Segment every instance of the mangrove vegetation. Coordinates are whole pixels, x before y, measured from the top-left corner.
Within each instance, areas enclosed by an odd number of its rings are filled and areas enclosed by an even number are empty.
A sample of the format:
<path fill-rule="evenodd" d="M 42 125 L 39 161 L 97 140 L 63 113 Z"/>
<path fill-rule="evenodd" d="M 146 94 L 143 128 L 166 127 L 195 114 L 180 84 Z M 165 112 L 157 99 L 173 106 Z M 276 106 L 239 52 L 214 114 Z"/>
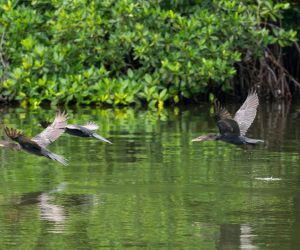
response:
<path fill-rule="evenodd" d="M 197 100 L 223 94 L 246 95 L 249 88 L 255 87 L 260 95 L 276 98 L 288 98 L 299 89 L 299 50 L 297 30 L 299 26 L 300 9 L 295 0 L 280 1 L 270 0 L 177 0 L 173 1 L 153 0 L 142 1 L 132 0 L 78 0 L 74 1 L 56 0 L 0 0 L 0 97 L 2 102 L 17 102 L 24 106 L 36 107 L 45 102 L 52 105 L 73 103 L 88 105 L 92 104 L 125 105 L 146 103 L 151 107 L 163 107 L 165 102 L 177 103 L 189 100 Z"/>

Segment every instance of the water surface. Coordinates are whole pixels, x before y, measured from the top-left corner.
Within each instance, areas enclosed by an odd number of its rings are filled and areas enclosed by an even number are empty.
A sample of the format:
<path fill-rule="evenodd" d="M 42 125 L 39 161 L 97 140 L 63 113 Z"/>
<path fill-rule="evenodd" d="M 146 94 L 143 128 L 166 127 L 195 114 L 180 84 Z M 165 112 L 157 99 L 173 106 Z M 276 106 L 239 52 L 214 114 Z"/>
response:
<path fill-rule="evenodd" d="M 191 139 L 199 135 L 217 131 L 209 105 L 203 104 L 196 107 L 172 108 L 158 112 L 154 111 L 127 109 L 105 109 L 97 108 L 89 109 L 69 110 L 70 117 L 69 122 L 81 124 L 94 120 L 100 125 L 99 133 L 113 142 L 112 145 L 95 140 L 64 135 L 59 140 L 49 147 L 53 152 L 64 155 L 69 161 L 69 166 L 66 167 L 50 160 L 25 153 L 0 149 L 0 245 L 2 249 L 78 249 L 121 248 L 138 249 L 142 248 L 183 249 L 297 249 L 300 244 L 300 173 L 299 169 L 300 123 L 300 106 L 281 105 L 277 104 L 261 106 L 255 122 L 248 132 L 249 137 L 264 139 L 265 143 L 257 147 L 243 148 L 221 142 L 192 143 Z M 1 112 L 1 121 L 6 125 L 21 129 L 28 135 L 34 135 L 42 131 L 38 124 L 39 119 L 53 118 L 55 110 L 28 111 L 19 109 L 6 109 Z M 236 110 L 237 106 L 228 106 L 230 111 Z"/>

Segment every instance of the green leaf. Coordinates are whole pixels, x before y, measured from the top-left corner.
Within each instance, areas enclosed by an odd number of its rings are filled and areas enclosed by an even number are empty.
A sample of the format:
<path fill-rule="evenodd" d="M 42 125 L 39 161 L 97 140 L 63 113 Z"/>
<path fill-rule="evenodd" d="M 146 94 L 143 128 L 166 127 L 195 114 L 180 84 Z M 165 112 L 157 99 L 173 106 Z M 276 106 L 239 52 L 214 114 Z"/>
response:
<path fill-rule="evenodd" d="M 25 49 L 30 50 L 31 50 L 34 44 L 34 40 L 33 40 L 32 36 L 28 36 L 27 38 L 22 40 L 21 43 Z"/>
<path fill-rule="evenodd" d="M 151 84 L 152 83 L 152 79 L 151 75 L 147 74 L 146 73 L 145 78 L 146 83 Z"/>

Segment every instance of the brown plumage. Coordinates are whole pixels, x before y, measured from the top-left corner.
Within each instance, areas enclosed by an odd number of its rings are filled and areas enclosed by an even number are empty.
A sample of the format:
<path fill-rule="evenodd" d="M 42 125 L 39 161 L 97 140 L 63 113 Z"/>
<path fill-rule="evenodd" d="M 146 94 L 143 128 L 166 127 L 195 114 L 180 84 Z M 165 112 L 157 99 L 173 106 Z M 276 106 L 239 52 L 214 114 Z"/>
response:
<path fill-rule="evenodd" d="M 32 140 L 36 142 L 40 145 L 44 147 L 45 147 L 59 138 L 64 132 L 67 125 L 67 115 L 64 113 L 58 112 L 53 122 L 48 124 L 48 126 L 39 134 L 33 137 Z"/>
<path fill-rule="evenodd" d="M 53 153 L 46 148 L 46 146 L 58 139 L 60 135 L 64 132 L 65 127 L 67 123 L 67 117 L 65 113 L 58 112 L 56 116 L 54 121 L 45 129 L 42 132 L 31 139 L 25 136 L 22 132 L 15 129 L 6 127 L 4 130 L 7 136 L 18 143 L 21 149 L 27 152 L 40 156 L 44 156 L 48 158 L 59 162 L 67 166 L 67 163 L 63 156 L 58 155 Z"/>

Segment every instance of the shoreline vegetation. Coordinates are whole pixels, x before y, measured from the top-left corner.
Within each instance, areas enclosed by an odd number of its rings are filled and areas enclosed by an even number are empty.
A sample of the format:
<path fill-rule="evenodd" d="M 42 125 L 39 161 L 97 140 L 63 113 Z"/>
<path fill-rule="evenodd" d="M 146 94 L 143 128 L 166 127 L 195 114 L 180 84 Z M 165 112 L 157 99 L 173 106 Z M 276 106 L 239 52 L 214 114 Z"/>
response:
<path fill-rule="evenodd" d="M 256 88 L 259 95 L 271 99 L 289 99 L 293 96 L 299 96 L 300 84 L 300 47 L 298 42 L 299 32 L 300 8 L 296 0 L 280 1 L 245 0 L 241 1 L 227 0 L 197 1 L 179 0 L 171 1 L 156 0 L 150 1 L 116 0 L 95 1 L 91 0 L 67 1 L 58 0 L 28 1 L 18 1 L 4 0 L 0 4 L 0 103 L 17 103 L 24 107 L 38 107 L 47 103 L 54 105 L 67 105 L 71 104 L 84 105 L 124 106 L 145 103 L 150 107 L 163 108 L 165 103 L 178 104 L 191 101 L 210 100 L 226 96 L 246 96 L 249 88 Z"/>

